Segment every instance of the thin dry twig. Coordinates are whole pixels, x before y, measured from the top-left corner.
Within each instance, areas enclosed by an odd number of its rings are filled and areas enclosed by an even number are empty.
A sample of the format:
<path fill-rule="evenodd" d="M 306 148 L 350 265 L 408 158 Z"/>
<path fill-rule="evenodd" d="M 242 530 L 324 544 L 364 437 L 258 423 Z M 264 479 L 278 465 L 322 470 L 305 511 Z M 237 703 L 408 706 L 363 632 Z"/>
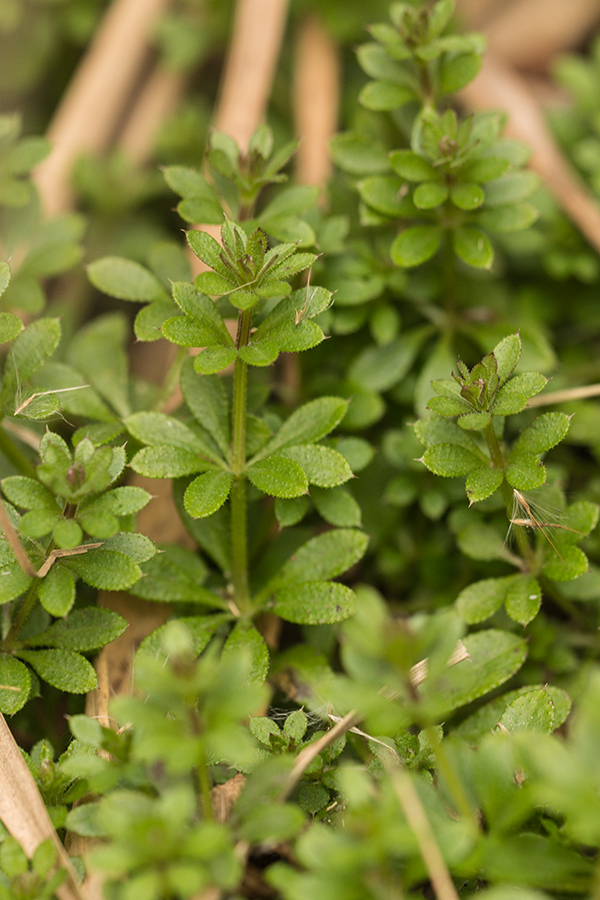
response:
<path fill-rule="evenodd" d="M 596 0 L 545 0 L 520 0 L 500 7 L 484 24 L 490 50 L 507 62 L 521 69 L 544 71 L 556 55 L 578 46 L 583 39 L 592 31 L 600 19 L 600 4 Z"/>
<path fill-rule="evenodd" d="M 67 879 L 55 890 L 60 900 L 88 900 L 88 895 L 79 882 L 70 860 L 53 826 L 38 788 L 12 735 L 3 716 L 0 714 L 0 819 L 12 836 L 20 843 L 28 857 L 32 857 L 36 849 L 43 841 L 50 839 L 56 848 L 58 864 L 67 872 Z"/>
<path fill-rule="evenodd" d="M 282 42 L 289 0 L 237 0 L 231 40 L 214 121 L 214 127 L 234 137 L 242 149 L 246 147 L 250 137 L 264 117 L 271 90 L 276 65 Z"/>
<path fill-rule="evenodd" d="M 337 130 L 341 79 L 339 49 L 329 36 L 316 16 L 310 15 L 303 20 L 298 30 L 294 76 L 294 115 L 296 132 L 300 139 L 296 160 L 296 178 L 299 183 L 317 186 L 324 190 L 330 177 L 332 166 L 328 143 Z"/>
<path fill-rule="evenodd" d="M 488 52 L 478 77 L 462 90 L 462 97 L 467 106 L 475 110 L 497 108 L 507 111 L 509 117 L 507 132 L 527 143 L 532 150 L 531 168 L 539 174 L 547 187 L 567 214 L 579 228 L 593 246 L 600 252 L 600 206 L 572 169 L 558 148 L 545 122 L 543 112 L 537 100 L 524 79 L 500 59 Z"/>
<path fill-rule="evenodd" d="M 281 796 L 282 800 L 286 798 L 300 779 L 308 767 L 319 754 L 344 734 L 350 731 L 368 739 L 373 740 L 371 736 L 356 727 L 363 717 L 355 710 L 351 710 L 342 718 L 329 715 L 336 724 L 319 739 L 305 748 L 297 757 L 293 768 L 289 775 Z M 411 684 L 415 687 L 424 681 L 427 675 L 428 665 L 428 660 L 424 659 L 412 667 L 409 674 Z M 445 665 L 451 667 L 470 657 L 462 641 L 458 641 L 456 649 Z M 379 691 L 390 699 L 396 699 L 399 695 L 384 686 Z"/>
<path fill-rule="evenodd" d="M 149 159 L 156 136 L 165 119 L 171 114 L 184 90 L 186 78 L 182 73 L 170 71 L 158 67 L 153 70 L 141 91 L 119 137 L 118 146 L 137 164 L 146 163 Z"/>
<path fill-rule="evenodd" d="M 569 402 L 600 396 L 600 384 L 594 384 L 564 389 L 533 397 L 527 403 L 527 408 L 544 406 Z"/>
<path fill-rule="evenodd" d="M 396 761 L 388 763 L 387 769 L 394 791 L 410 827 L 418 843 L 419 851 L 427 869 L 428 875 L 438 900 L 459 900 L 458 896 L 447 866 L 439 847 L 430 823 L 413 781 L 407 771 L 400 767 Z"/>
<path fill-rule="evenodd" d="M 50 552 L 39 570 L 35 569 L 22 544 L 20 538 L 7 513 L 2 500 L 0 498 L 0 525 L 13 552 L 23 572 L 30 577 L 44 578 L 49 571 L 56 559 L 84 554 L 103 545 L 103 541 L 82 545 L 67 549 L 55 549 Z"/>
<path fill-rule="evenodd" d="M 93 41 L 75 74 L 51 123 L 48 134 L 53 146 L 52 154 L 36 169 L 34 176 L 46 215 L 55 215 L 68 209 L 73 202 L 69 180 L 72 166 L 77 157 L 84 152 L 95 152 L 106 149 L 138 76 L 148 48 L 152 30 L 157 17 L 166 7 L 170 0 L 113 0 Z"/>

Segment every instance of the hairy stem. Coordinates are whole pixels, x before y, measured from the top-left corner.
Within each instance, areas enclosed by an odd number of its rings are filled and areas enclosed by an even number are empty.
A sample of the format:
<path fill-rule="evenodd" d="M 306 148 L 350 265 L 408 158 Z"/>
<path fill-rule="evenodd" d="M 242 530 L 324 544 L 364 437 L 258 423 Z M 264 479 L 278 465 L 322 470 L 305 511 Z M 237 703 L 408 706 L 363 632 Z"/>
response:
<path fill-rule="evenodd" d="M 232 467 L 234 478 L 230 498 L 231 528 L 232 572 L 235 603 L 241 612 L 249 610 L 250 598 L 248 580 L 247 517 L 245 466 L 247 373 L 247 364 L 241 359 L 237 357 L 234 368 L 232 453 Z M 237 347 L 246 346 L 250 336 L 251 310 L 240 311 L 238 319 Z"/>
<path fill-rule="evenodd" d="M 506 465 L 498 439 L 492 424 L 484 429 L 484 435 L 490 454 L 493 467 L 504 471 Z M 523 527 L 519 525 L 514 525 L 514 534 L 519 553 L 531 569 L 534 565 L 534 553 Z M 507 481 L 503 481 L 501 489 L 506 508 L 509 521 L 513 518 L 514 494 Z"/>

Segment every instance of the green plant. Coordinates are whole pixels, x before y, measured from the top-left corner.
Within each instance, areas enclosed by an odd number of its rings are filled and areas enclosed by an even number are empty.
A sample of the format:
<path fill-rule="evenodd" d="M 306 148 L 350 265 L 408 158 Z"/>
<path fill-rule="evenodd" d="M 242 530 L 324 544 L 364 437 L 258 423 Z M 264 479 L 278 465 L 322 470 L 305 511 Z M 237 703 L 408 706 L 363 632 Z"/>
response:
<path fill-rule="evenodd" d="M 55 282 L 47 319 L 44 279 L 66 273 L 82 257 L 82 217 L 71 214 L 43 224 L 28 173 L 47 151 L 46 141 L 21 136 L 16 117 L 0 120 L 0 239 L 8 261 L 0 264 L 0 338 L 5 346 L 1 391 L 0 711 L 12 715 L 30 777 L 57 833 L 26 854 L 14 837 L 14 818 L 1 796 L 0 899 L 25 900 L 73 892 L 80 896 L 58 838 L 85 842 L 79 872 L 103 878 L 107 900 L 170 900 L 203 897 L 352 898 L 562 898 L 597 894 L 599 838 L 596 766 L 598 687 L 598 416 L 582 391 L 543 393 L 547 385 L 568 389 L 597 377 L 596 260 L 529 170 L 527 148 L 502 136 L 502 113 L 463 114 L 453 96 L 479 72 L 483 37 L 457 33 L 452 0 L 396 2 L 356 55 L 369 80 L 331 148 L 338 166 L 325 213 L 316 187 L 286 183 L 296 146 L 279 97 L 270 127 L 260 126 L 244 151 L 226 134 L 211 132 L 198 167 L 204 105 L 172 122 L 157 142 L 164 175 L 135 166 L 118 150 L 105 161 L 81 159 L 74 178 L 91 224 L 85 240 L 89 286 L 78 273 Z M 120 591 L 167 606 L 169 620 L 142 639 L 134 660 L 135 692 L 113 699 L 111 728 L 62 695 L 89 693 L 98 682 L 88 655 L 123 633 L 126 621 L 95 601 L 95 590 Z M 155 32 L 162 57 L 179 69 L 198 64 L 207 78 L 226 22 L 223 9 L 181 0 Z M 562 63 L 576 100 L 569 113 L 553 117 L 562 140 L 592 179 L 596 109 L 590 89 L 594 63 Z M 189 542 L 155 544 L 135 527 L 153 492 L 136 477 L 169 481 Z M 160 385 L 143 378 L 128 358 L 130 332 L 157 360 L 168 341 L 171 361 Z M 364 12 L 330 2 L 319 8 L 333 33 L 356 37 Z M 70 743 L 41 734 L 46 722 L 33 723 L 38 695 L 54 720 L 69 712 Z M 56 27 L 63 37 L 91 14 L 79 0 L 62 0 Z M 184 248 L 164 207 L 169 188 L 188 226 Z M 574 405 L 541 414 L 533 407 L 575 396 Z M 312 4 L 295 7 L 299 22 Z"/>

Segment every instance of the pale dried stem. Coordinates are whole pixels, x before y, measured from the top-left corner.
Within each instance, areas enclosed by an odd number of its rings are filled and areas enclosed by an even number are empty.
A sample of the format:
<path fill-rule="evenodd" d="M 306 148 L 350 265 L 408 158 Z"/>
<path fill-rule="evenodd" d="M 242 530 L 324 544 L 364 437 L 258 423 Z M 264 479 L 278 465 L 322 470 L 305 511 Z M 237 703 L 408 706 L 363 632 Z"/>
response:
<path fill-rule="evenodd" d="M 474 29 L 479 29 L 483 28 L 491 22 L 496 15 L 501 14 L 510 4 L 513 0 L 457 0 L 456 7 L 459 15 L 466 27 Z"/>
<path fill-rule="evenodd" d="M 424 862 L 432 885 L 438 900 L 458 900 L 458 896 L 449 871 L 441 852 L 432 828 L 411 776 L 397 764 L 390 764 L 387 769 L 394 791 L 410 827 L 417 841 L 420 854 Z"/>
<path fill-rule="evenodd" d="M 170 71 L 157 67 L 150 75 L 146 83 L 142 89 L 121 133 L 118 143 L 119 148 L 123 150 L 131 160 L 138 164 L 146 163 L 149 159 L 156 136 L 165 119 L 171 114 L 184 90 L 186 78 L 182 73 Z"/>
<path fill-rule="evenodd" d="M 600 384 L 594 384 L 571 388 L 567 388 L 562 390 L 551 392 L 531 398 L 527 403 L 527 408 L 544 406 L 570 402 L 600 396 Z"/>
<path fill-rule="evenodd" d="M 249 139 L 264 117 L 271 91 L 275 69 L 281 46 L 287 16 L 288 0 L 237 0 L 231 40 L 214 121 L 214 129 L 225 132 L 234 138 L 243 150 L 247 147 Z"/>
<path fill-rule="evenodd" d="M 231 40 L 222 76 L 217 104 L 213 118 L 214 130 L 225 132 L 236 140 L 242 152 L 246 151 L 249 139 L 264 118 L 271 92 L 275 69 L 282 43 L 289 0 L 237 0 Z M 206 270 L 206 266 L 189 250 L 188 257 L 194 276 L 200 272 Z M 220 236 L 220 226 L 199 224 L 199 228 L 218 240 Z"/>
<path fill-rule="evenodd" d="M 78 156 L 86 152 L 100 152 L 107 147 L 128 100 L 145 59 L 154 25 L 158 16 L 166 7 L 170 0 L 113 0 L 89 49 L 79 66 L 49 127 L 48 135 L 53 145 L 52 154 L 35 170 L 35 179 L 45 213 L 50 216 L 67 210 L 72 204 L 70 177 L 72 166 Z"/>
<path fill-rule="evenodd" d="M 484 23 L 490 51 L 515 67 L 530 70 L 545 71 L 557 54 L 577 47 L 586 36 L 591 33 L 600 20 L 600 5 L 597 0 L 519 0 L 500 8 L 490 21 Z"/>
<path fill-rule="evenodd" d="M 89 900 L 88 894 L 79 883 L 71 862 L 53 826 L 38 788 L 12 735 L 3 716 L 0 714 L 0 819 L 9 832 L 21 845 L 30 859 L 39 845 L 44 841 L 50 839 L 56 848 L 58 864 L 67 871 L 67 880 L 55 891 L 60 900 Z"/>
<path fill-rule="evenodd" d="M 303 20 L 298 31 L 294 77 L 294 108 L 295 130 L 300 139 L 296 162 L 296 178 L 299 183 L 317 186 L 324 190 L 330 177 L 332 166 L 329 150 L 329 142 L 337 130 L 340 92 L 340 68 L 339 49 L 329 36 L 316 16 L 310 15 Z"/>
<path fill-rule="evenodd" d="M 526 81 L 507 65 L 490 53 L 485 57 L 481 71 L 475 80 L 462 91 L 462 97 L 467 106 L 474 110 L 497 108 L 507 111 L 509 118 L 506 132 L 527 143 L 532 150 L 531 168 L 537 172 L 563 209 L 595 248 L 600 252 L 600 207 L 587 188 L 583 185 L 558 148 L 545 122 L 542 110 L 535 97 L 528 87 Z"/>

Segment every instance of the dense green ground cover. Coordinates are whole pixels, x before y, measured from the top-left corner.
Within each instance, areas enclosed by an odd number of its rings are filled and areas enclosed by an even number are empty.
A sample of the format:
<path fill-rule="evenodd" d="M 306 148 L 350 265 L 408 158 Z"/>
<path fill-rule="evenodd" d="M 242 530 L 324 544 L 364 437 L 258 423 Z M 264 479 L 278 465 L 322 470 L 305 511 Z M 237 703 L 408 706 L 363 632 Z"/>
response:
<path fill-rule="evenodd" d="M 598 259 L 528 166 L 529 148 L 505 136 L 502 112 L 464 113 L 456 96 L 478 73 L 486 43 L 456 26 L 453 0 L 369 5 L 369 34 L 358 7 L 327 3 L 323 20 L 342 47 L 360 41 L 346 86 L 344 130 L 331 142 L 335 171 L 325 212 L 317 189 L 290 179 L 296 146 L 289 112 L 276 81 L 270 125 L 256 130 L 245 154 L 227 134 L 208 131 L 214 60 L 225 46 L 230 10 L 184 2 L 163 20 L 158 42 L 170 64 L 204 72 L 207 88 L 163 128 L 154 166 L 139 169 L 118 154 L 79 162 L 74 180 L 80 209 L 45 221 L 29 173 L 48 153 L 39 83 L 62 53 L 67 63 L 94 30 L 101 3 L 39 1 L 26 48 L 18 8 L 7 2 L 0 25 L 21 54 L 5 81 L 7 103 L 24 96 L 23 114 L 0 117 L 0 338 L 3 344 L 1 458 L 0 701 L 61 840 L 87 839 L 77 872 L 103 874 L 108 900 L 265 897 L 287 900 L 489 897 L 498 900 L 599 896 L 600 801 L 597 748 L 600 730 L 598 514 L 600 426 L 597 404 L 580 390 L 598 379 Z M 84 713 L 84 696 L 95 688 L 94 653 L 125 632 L 125 619 L 96 601 L 98 591 L 119 591 L 169 605 L 168 621 L 143 639 L 135 658 L 136 691 L 111 702 L 116 731 Z M 591 191 L 598 191 L 597 53 L 563 60 L 557 71 L 571 98 L 551 124 Z M 27 855 L 14 836 L 14 815 L 1 814 L 0 898 L 86 897 L 65 874 L 51 839 Z M 158 544 L 136 529 L 136 516 L 153 498 L 130 474 L 169 480 L 189 542 Z M 175 349 L 161 385 L 138 376 L 128 354 L 135 341 Z M 66 74 L 58 67 L 45 90 L 60 94 Z"/>

